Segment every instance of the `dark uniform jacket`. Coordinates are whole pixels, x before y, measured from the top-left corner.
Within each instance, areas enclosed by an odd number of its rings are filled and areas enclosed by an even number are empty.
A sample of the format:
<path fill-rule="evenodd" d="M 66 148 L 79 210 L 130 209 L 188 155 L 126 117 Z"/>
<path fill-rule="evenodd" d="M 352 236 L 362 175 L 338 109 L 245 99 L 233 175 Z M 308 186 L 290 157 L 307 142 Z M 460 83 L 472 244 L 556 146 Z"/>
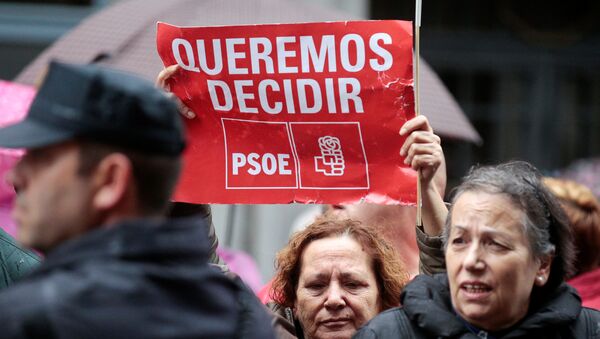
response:
<path fill-rule="evenodd" d="M 271 319 L 257 299 L 241 286 L 207 264 L 209 248 L 206 225 L 197 217 L 195 223 L 189 219 L 163 221 L 135 220 L 96 230 L 62 244 L 50 253 L 40 267 L 18 283 L 0 293 L 1 338 L 77 338 L 128 339 L 145 338 L 273 338 Z"/>
<path fill-rule="evenodd" d="M 525 318 L 513 327 L 499 333 L 489 333 L 477 330 L 473 326 L 469 329 L 465 321 L 461 320 L 452 309 L 447 278 L 446 274 L 438 274 L 433 277 L 424 275 L 417 276 L 404 290 L 401 297 L 402 307 L 394 308 L 383 312 L 371 320 L 354 335 L 353 339 L 417 338 L 470 338 L 474 339 L 483 338 L 541 338 L 600 338 L 600 312 L 590 309 L 582 308 L 580 299 L 574 289 L 566 284 L 560 286 L 537 305 L 532 305 L 532 308 Z"/>
<path fill-rule="evenodd" d="M 0 289 L 4 289 L 25 275 L 35 267 L 39 265 L 40 259 L 36 254 L 19 246 L 12 237 L 0 228 Z"/>

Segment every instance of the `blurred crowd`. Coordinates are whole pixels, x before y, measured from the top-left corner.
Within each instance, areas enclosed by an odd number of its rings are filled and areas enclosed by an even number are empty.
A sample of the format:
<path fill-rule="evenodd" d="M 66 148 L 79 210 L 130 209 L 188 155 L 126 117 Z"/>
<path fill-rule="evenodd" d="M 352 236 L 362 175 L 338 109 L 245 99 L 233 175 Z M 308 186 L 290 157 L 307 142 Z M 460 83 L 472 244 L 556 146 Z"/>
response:
<path fill-rule="evenodd" d="M 197 116 L 169 93 L 169 83 L 178 67 L 167 67 L 153 84 L 121 72 L 94 65 L 74 65 L 53 61 L 24 119 L 0 127 L 0 161 L 8 186 L 0 186 L 0 207 L 13 210 L 0 218 L 0 304 L 1 338 L 471 338 L 596 338 L 600 332 L 600 207 L 597 193 L 600 172 L 591 170 L 577 183 L 580 164 L 563 172 L 562 177 L 545 177 L 532 165 L 522 160 L 487 166 L 474 166 L 454 190 L 446 204 L 446 167 L 441 141 L 424 115 L 408 120 L 397 133 L 406 139 L 396 158 L 418 172 L 423 211 L 418 219 L 415 206 L 361 204 L 328 206 L 294 233 L 275 259 L 275 274 L 264 287 L 252 274 L 253 260 L 242 253 L 219 248 L 209 205 L 171 202 L 170 198 L 179 177 L 185 141 L 183 121 Z"/>

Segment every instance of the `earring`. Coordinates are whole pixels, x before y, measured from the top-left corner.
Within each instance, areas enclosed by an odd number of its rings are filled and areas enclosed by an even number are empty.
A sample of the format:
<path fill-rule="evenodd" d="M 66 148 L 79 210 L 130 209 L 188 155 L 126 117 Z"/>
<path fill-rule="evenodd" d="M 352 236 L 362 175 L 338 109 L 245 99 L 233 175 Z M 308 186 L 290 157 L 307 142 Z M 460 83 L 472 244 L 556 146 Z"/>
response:
<path fill-rule="evenodd" d="M 545 279 L 544 278 L 543 276 L 537 276 L 536 280 L 537 279 L 539 283 L 543 283 Z"/>

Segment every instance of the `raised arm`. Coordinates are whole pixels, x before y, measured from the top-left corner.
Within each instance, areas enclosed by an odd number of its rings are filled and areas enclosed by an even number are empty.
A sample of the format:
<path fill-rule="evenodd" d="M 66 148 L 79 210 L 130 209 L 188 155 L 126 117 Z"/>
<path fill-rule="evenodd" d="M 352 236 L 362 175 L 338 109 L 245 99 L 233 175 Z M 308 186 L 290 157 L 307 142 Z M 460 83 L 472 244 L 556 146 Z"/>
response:
<path fill-rule="evenodd" d="M 441 235 L 448 211 L 442 199 L 445 186 L 445 163 L 439 137 L 434 134 L 425 116 L 420 116 L 406 122 L 402 128 L 399 134 L 408 136 L 400 152 L 413 169 L 421 171 L 422 211 L 423 228 L 416 228 L 417 243 L 419 250 L 419 272 L 430 275 L 445 272 L 445 264 L 442 239 Z"/>
<path fill-rule="evenodd" d="M 400 151 L 400 155 L 405 156 L 405 163 L 410 166 L 415 170 L 421 170 L 422 212 L 423 228 L 425 233 L 430 236 L 439 236 L 442 232 L 448 211 L 442 198 L 444 193 L 445 185 L 445 162 L 439 136 L 435 135 L 426 117 L 424 116 L 418 116 L 406 122 L 400 130 L 400 135 L 408 136 Z"/>

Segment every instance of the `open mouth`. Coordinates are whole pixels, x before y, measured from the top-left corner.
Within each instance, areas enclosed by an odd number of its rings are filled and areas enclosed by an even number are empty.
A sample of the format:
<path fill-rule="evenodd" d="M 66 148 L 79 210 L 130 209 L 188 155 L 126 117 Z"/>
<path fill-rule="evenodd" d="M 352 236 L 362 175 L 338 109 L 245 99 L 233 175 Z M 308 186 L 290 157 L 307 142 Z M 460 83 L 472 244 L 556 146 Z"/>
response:
<path fill-rule="evenodd" d="M 477 282 L 467 282 L 469 283 L 464 283 L 460 285 L 461 290 L 465 292 L 466 296 L 471 298 L 475 298 L 475 299 L 487 296 L 492 290 L 491 286 L 483 283 Z"/>

